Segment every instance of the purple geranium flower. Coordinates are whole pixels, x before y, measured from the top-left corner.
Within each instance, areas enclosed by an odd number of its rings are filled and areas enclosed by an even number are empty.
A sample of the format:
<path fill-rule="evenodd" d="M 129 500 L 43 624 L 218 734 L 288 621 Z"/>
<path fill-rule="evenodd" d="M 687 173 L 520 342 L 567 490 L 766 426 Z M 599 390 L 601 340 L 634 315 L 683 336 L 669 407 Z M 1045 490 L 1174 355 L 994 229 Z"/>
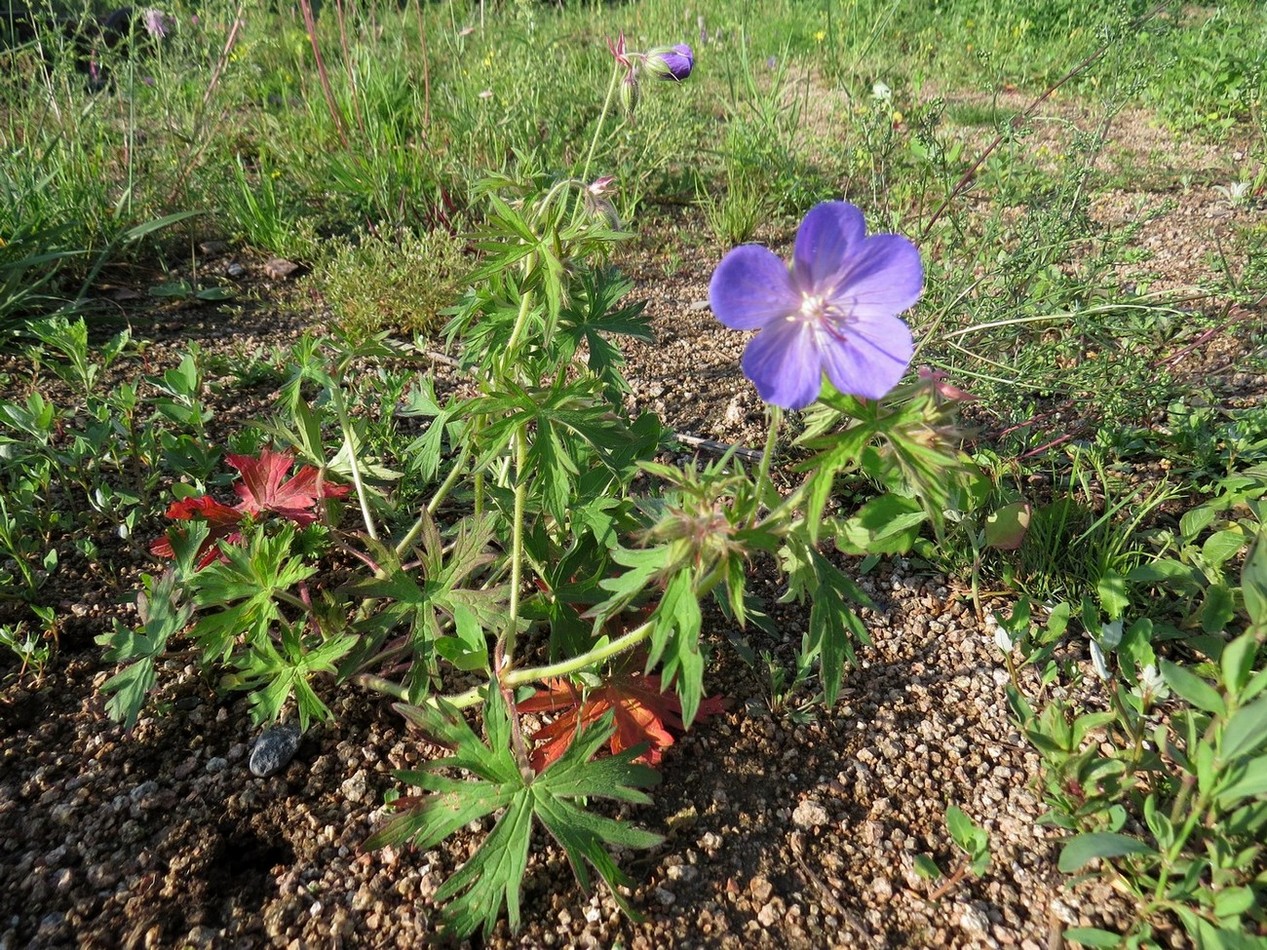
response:
<path fill-rule="evenodd" d="M 647 53 L 646 68 L 659 79 L 682 81 L 689 77 L 693 68 L 693 51 L 688 44 L 678 44 L 672 47 L 654 49 Z"/>
<path fill-rule="evenodd" d="M 821 389 L 823 372 L 840 392 L 878 400 L 899 382 L 913 355 L 912 335 L 897 314 L 913 305 L 922 293 L 923 271 L 919 252 L 907 238 L 891 234 L 866 236 L 863 215 L 852 203 L 834 201 L 821 203 L 809 212 L 797 232 L 791 268 L 765 247 L 745 244 L 730 251 L 713 273 L 709 294 L 712 311 L 725 326 L 739 330 L 761 330 L 745 348 L 741 366 L 765 402 L 789 409 L 801 409 L 815 401 Z"/>

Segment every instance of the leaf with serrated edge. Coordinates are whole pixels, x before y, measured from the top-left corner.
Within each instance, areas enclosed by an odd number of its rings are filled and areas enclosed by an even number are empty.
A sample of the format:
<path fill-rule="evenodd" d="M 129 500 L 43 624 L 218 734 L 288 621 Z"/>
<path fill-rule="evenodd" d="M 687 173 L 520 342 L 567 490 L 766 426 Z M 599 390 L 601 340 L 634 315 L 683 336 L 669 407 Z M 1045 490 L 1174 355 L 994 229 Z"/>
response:
<path fill-rule="evenodd" d="M 648 847 L 660 842 L 659 836 L 586 812 L 577 802 L 593 796 L 642 803 L 647 797 L 635 787 L 656 782 L 655 772 L 629 763 L 636 750 L 598 762 L 588 761 L 613 731 L 610 712 L 597 724 L 582 729 L 563 756 L 533 780 L 516 767 L 509 747 L 510 722 L 500 688 L 488 689 L 484 718 L 490 742 L 485 746 L 452 707 L 403 707 L 408 717 L 454 748 L 456 754 L 431 764 L 428 771 L 398 773 L 398 777 L 431 792 L 421 799 L 398 799 L 409 810 L 365 842 L 371 848 L 413 840 L 419 847 L 430 847 L 473 820 L 504 808 L 491 833 L 473 855 L 437 891 L 434 899 L 445 904 L 446 930 L 461 940 L 481 927 L 486 935 L 492 932 L 504 903 L 512 931 L 520 923 L 520 893 L 526 868 L 534 818 L 540 820 L 565 850 L 582 885 L 588 885 L 587 863 L 597 871 L 622 906 L 626 906 L 614 889 L 625 881 L 604 846 Z M 457 781 L 430 771 L 460 765 L 478 776 L 475 781 Z"/>

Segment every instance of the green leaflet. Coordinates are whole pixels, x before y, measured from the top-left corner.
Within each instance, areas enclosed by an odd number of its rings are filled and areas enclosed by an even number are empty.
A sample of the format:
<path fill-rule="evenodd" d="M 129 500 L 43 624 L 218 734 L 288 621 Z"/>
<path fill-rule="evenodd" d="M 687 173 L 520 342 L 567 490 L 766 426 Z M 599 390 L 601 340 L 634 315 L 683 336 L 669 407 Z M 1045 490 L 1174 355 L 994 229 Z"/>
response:
<path fill-rule="evenodd" d="M 584 809 L 589 799 L 606 798 L 638 804 L 650 801 L 641 790 L 660 780 L 655 770 L 631 763 L 639 749 L 595 761 L 591 758 L 612 733 L 612 714 L 580 732 L 566 753 L 538 776 L 516 761 L 511 745 L 511 721 L 500 690 L 490 688 L 484 711 L 487 744 L 476 735 L 457 710 L 440 704 L 397 708 L 437 740 L 453 748 L 452 756 L 430 763 L 424 771 L 400 772 L 397 777 L 430 793 L 419 798 L 400 799 L 406 810 L 365 842 L 368 849 L 411 841 L 420 848 L 430 848 L 467 824 L 500 810 L 496 825 L 472 857 L 441 886 L 434 897 L 444 905 L 446 930 L 460 940 L 482 928 L 486 935 L 492 932 L 504 904 L 512 931 L 520 923 L 520 897 L 533 825 L 538 820 L 563 848 L 582 886 L 589 887 L 592 866 L 626 912 L 633 913 L 616 889 L 630 881 L 618 870 L 607 849 L 612 845 L 642 849 L 660 843 L 662 837 Z M 461 782 L 436 772 L 458 767 L 473 776 Z"/>

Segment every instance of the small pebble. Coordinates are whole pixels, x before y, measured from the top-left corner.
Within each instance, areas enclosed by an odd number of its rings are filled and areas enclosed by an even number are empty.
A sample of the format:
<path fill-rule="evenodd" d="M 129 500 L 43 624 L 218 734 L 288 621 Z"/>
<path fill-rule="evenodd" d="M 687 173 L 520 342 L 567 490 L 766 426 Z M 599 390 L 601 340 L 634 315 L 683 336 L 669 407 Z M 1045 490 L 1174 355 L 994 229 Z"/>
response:
<path fill-rule="evenodd" d="M 667 877 L 671 880 L 688 882 L 693 880 L 698 877 L 698 869 L 691 865 L 683 864 L 681 865 L 672 865 L 667 868 L 666 873 Z"/>
<path fill-rule="evenodd" d="M 984 934 L 989 926 L 988 918 L 974 907 L 966 907 L 962 912 L 959 918 L 959 925 L 965 932 L 973 934 Z"/>
<path fill-rule="evenodd" d="M 827 826 L 830 821 L 829 815 L 823 805 L 814 799 L 806 799 L 798 804 L 792 815 L 793 822 L 799 827 L 809 829 L 818 826 Z"/>
<path fill-rule="evenodd" d="M 762 907 L 758 913 L 757 918 L 759 923 L 766 928 L 770 928 L 776 925 L 780 919 L 780 901 L 776 899 L 768 902 Z"/>
<path fill-rule="evenodd" d="M 365 770 L 360 770 L 351 777 L 342 782 L 340 787 L 345 798 L 354 803 L 364 802 L 369 796 L 370 792 L 367 774 Z"/>
<path fill-rule="evenodd" d="M 299 747 L 301 734 L 297 724 L 291 723 L 272 725 L 260 735 L 252 750 L 249 761 L 250 772 L 256 777 L 267 778 L 277 773 L 293 759 Z"/>

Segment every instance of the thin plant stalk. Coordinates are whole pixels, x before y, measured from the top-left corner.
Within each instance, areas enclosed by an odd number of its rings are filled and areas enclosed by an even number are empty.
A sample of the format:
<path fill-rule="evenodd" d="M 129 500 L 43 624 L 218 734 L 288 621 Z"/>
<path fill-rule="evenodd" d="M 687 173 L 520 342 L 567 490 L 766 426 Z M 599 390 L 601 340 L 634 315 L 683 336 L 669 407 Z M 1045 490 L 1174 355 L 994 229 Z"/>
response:
<path fill-rule="evenodd" d="M 190 140 L 190 147 L 181 159 L 176 179 L 167 196 L 166 203 L 172 205 L 183 187 L 188 176 L 197 165 L 197 161 L 202 152 L 208 147 L 214 136 L 201 134 L 204 120 L 212 97 L 220 82 L 235 47 L 243 22 L 243 11 L 245 0 L 240 0 L 233 14 L 233 20 L 194 119 Z"/>
<path fill-rule="evenodd" d="M 368 536 L 377 542 L 378 535 L 370 509 L 367 495 L 356 458 L 354 435 L 340 388 L 335 386 L 330 388 L 332 402 L 339 420 L 341 430 L 349 448 L 349 465 L 359 504 Z"/>
<path fill-rule="evenodd" d="M 357 91 L 358 85 L 350 51 L 346 27 L 346 15 L 343 0 L 335 0 L 336 16 L 339 32 L 341 50 L 349 85 L 349 98 L 358 129 L 363 137 L 366 135 L 366 127 L 360 108 Z"/>
<path fill-rule="evenodd" d="M 504 658 L 503 668 L 508 668 L 513 661 L 518 626 L 524 555 L 524 527 L 527 493 L 526 469 L 527 463 L 527 446 L 524 433 L 521 429 L 514 435 L 516 483 L 514 493 L 514 505 L 512 527 L 511 572 L 507 625 L 499 646 Z"/>
<path fill-rule="evenodd" d="M 429 61 L 427 45 L 427 33 L 425 20 L 421 8 L 421 0 L 414 0 L 414 6 L 418 23 L 420 52 L 422 67 L 424 105 L 423 126 L 429 135 L 431 125 L 431 91 L 429 71 Z"/>
<path fill-rule="evenodd" d="M 621 70 L 620 63 L 615 63 L 601 110 L 587 153 L 580 177 L 582 182 L 587 182 L 594 155 L 606 121 L 617 86 L 621 79 Z"/>
<path fill-rule="evenodd" d="M 305 26 L 315 58 L 320 83 L 329 113 L 335 124 L 337 134 L 344 148 L 350 150 L 350 144 L 345 120 L 335 100 L 327 71 L 317 38 L 315 21 L 310 0 L 299 0 Z"/>

